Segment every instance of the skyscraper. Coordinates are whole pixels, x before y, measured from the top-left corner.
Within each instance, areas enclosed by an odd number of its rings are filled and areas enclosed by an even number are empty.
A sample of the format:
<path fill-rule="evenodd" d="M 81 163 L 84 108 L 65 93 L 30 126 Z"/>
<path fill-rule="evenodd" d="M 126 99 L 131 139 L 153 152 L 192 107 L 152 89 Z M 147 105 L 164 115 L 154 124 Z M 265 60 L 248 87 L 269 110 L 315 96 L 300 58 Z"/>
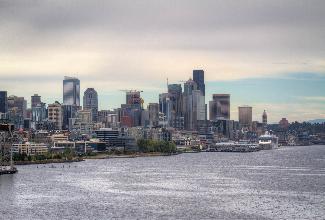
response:
<path fill-rule="evenodd" d="M 214 121 L 218 119 L 230 119 L 230 94 L 213 94 L 213 100 L 209 102 L 209 115 L 210 115 L 209 119 L 212 121 Z"/>
<path fill-rule="evenodd" d="M 39 94 L 33 94 L 35 95 L 31 96 L 31 108 L 35 107 L 39 104 L 41 104 L 41 96 L 37 95 Z"/>
<path fill-rule="evenodd" d="M 0 113 L 7 113 L 8 109 L 7 93 L 7 91 L 0 91 Z"/>
<path fill-rule="evenodd" d="M 244 127 L 250 127 L 252 123 L 252 107 L 245 105 L 244 106 L 240 106 L 238 107 L 239 117 L 239 123 Z"/>
<path fill-rule="evenodd" d="M 157 103 L 149 103 L 148 107 L 149 117 L 149 124 L 151 127 L 155 127 L 158 126 L 159 120 L 159 104 Z"/>
<path fill-rule="evenodd" d="M 193 70 L 193 79 L 196 83 L 197 85 L 197 89 L 201 91 L 203 96 L 205 96 L 205 88 L 204 75 L 204 71 L 202 70 Z"/>
<path fill-rule="evenodd" d="M 9 110 L 13 113 L 17 115 L 19 115 L 24 118 L 26 118 L 27 114 L 27 101 L 23 98 L 25 97 L 9 96 L 8 99 L 8 112 Z"/>
<path fill-rule="evenodd" d="M 98 114 L 98 95 L 95 89 L 93 88 L 87 88 L 85 92 L 84 91 L 83 102 L 83 109 L 86 110 L 91 110 L 92 116 L 92 120 L 93 122 L 97 122 Z"/>
<path fill-rule="evenodd" d="M 184 126 L 186 130 L 197 130 L 200 123 L 198 122 L 204 122 L 205 120 L 205 110 L 204 97 L 202 93 L 203 92 L 198 89 L 196 82 L 190 79 L 188 81 L 184 83 L 183 104 Z"/>
<path fill-rule="evenodd" d="M 262 117 L 262 122 L 265 126 L 267 123 L 267 114 L 265 110 L 264 111 Z"/>
<path fill-rule="evenodd" d="M 76 78 L 72 77 L 65 76 L 63 82 L 63 104 L 68 105 L 75 105 L 80 106 L 80 80 Z"/>

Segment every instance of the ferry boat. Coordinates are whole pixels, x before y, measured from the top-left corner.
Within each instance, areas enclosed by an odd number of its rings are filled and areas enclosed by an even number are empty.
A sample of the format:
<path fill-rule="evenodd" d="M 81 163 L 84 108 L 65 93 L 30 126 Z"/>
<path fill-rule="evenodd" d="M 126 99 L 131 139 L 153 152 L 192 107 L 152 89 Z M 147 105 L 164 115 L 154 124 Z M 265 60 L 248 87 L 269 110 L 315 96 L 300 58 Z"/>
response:
<path fill-rule="evenodd" d="M 278 137 L 274 135 L 272 135 L 267 132 L 265 134 L 260 136 L 259 139 L 259 147 L 264 150 L 275 149 L 273 148 L 278 148 L 279 144 L 278 146 Z"/>

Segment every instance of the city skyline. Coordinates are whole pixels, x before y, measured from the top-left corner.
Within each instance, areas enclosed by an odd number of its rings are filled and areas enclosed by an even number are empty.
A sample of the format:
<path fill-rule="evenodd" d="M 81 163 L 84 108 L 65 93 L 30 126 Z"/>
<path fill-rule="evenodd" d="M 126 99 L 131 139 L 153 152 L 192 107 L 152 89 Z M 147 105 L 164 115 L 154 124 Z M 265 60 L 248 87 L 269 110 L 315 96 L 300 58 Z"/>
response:
<path fill-rule="evenodd" d="M 134 3 L 126 1 L 110 1 L 102 2 L 86 1 L 69 3 L 58 1 L 50 5 L 45 1 L 40 2 L 30 1 L 31 4 L 20 4 L 10 1 L 3 1 L 0 8 L 3 25 L 0 26 L 1 39 L 0 66 L 0 88 L 10 95 L 24 96 L 30 106 L 29 97 L 36 93 L 48 104 L 57 100 L 62 102 L 61 91 L 63 75 L 71 75 L 80 79 L 82 93 L 87 88 L 96 88 L 99 96 L 99 109 L 117 108 L 124 100 L 124 95 L 119 89 L 142 89 L 145 103 L 157 102 L 159 93 L 166 92 L 166 77 L 171 84 L 190 78 L 193 69 L 201 69 L 205 70 L 206 104 L 210 101 L 214 93 L 231 93 L 231 118 L 237 120 L 237 107 L 246 104 L 253 107 L 253 120 L 260 120 L 264 109 L 268 112 L 269 122 L 277 122 L 284 116 L 290 121 L 302 121 L 325 117 L 324 61 L 325 51 L 323 40 L 325 32 L 324 27 L 325 16 L 323 12 L 324 1 L 274 1 L 270 2 L 250 1 L 250 5 L 243 1 L 209 1 L 202 3 L 194 1 L 161 1 Z"/>

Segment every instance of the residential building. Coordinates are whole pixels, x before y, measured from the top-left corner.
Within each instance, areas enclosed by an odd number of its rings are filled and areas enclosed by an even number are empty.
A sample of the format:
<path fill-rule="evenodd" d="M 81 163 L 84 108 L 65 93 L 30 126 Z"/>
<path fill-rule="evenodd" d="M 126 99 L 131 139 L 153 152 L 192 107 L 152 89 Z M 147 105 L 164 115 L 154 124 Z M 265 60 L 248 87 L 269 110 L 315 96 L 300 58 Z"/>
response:
<path fill-rule="evenodd" d="M 56 101 L 55 103 L 51 104 L 48 105 L 48 120 L 53 123 L 54 127 L 54 129 L 58 130 L 62 130 L 63 120 L 63 110 L 62 105 L 58 102 Z"/>

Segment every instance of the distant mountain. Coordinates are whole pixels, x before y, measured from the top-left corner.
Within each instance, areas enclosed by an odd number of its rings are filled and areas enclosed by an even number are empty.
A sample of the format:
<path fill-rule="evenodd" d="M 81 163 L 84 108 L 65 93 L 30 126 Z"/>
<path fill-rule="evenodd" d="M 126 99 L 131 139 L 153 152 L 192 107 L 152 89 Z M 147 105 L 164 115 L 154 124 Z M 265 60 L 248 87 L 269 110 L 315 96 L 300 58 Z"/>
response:
<path fill-rule="evenodd" d="M 312 120 L 306 121 L 313 124 L 318 123 L 324 123 L 325 121 L 325 119 L 316 119 Z"/>

